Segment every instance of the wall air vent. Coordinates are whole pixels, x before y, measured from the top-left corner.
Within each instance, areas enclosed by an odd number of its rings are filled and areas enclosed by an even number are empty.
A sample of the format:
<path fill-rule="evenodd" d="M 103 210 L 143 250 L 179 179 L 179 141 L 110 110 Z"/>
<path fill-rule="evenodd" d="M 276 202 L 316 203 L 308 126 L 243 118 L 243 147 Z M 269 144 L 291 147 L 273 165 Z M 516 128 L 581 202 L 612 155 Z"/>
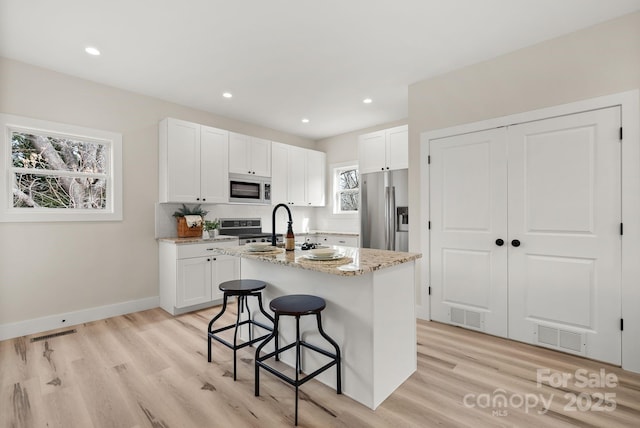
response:
<path fill-rule="evenodd" d="M 546 347 L 552 348 L 564 352 L 577 353 L 581 355 L 586 355 L 586 337 L 584 333 L 566 330 L 539 324 L 535 326 L 534 333 L 535 338 L 534 343 Z"/>
<path fill-rule="evenodd" d="M 450 319 L 451 323 L 479 330 L 484 330 L 484 313 L 476 311 L 472 311 L 460 308 L 452 307 L 450 310 Z"/>
<path fill-rule="evenodd" d="M 76 333 L 76 329 L 71 329 L 73 330 L 68 330 L 51 334 L 35 337 L 31 338 L 29 342 L 35 342 L 45 340 L 52 338 L 71 334 Z"/>

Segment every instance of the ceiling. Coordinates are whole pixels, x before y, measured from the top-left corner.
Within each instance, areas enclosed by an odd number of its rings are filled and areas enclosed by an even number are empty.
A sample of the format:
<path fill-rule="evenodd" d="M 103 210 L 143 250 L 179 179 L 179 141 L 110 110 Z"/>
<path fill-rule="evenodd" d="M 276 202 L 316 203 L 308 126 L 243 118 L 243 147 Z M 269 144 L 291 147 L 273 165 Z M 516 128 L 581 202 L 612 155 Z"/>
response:
<path fill-rule="evenodd" d="M 406 118 L 409 84 L 494 57 L 640 9 L 640 0 L 220 0 L 0 0 L 0 55 L 53 70 L 315 140 Z M 86 46 L 96 46 L 102 54 L 96 57 L 85 54 Z M 234 95 L 230 100 L 221 96 L 226 90 Z M 369 96 L 371 104 L 361 102 Z"/>

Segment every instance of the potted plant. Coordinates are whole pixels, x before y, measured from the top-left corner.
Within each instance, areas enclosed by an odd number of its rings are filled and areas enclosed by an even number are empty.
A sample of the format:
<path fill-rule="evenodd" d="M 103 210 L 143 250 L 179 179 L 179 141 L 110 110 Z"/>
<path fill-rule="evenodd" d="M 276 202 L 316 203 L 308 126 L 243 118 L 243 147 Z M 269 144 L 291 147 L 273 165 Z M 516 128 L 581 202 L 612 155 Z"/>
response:
<path fill-rule="evenodd" d="M 219 232 L 220 222 L 218 218 L 215 219 L 211 221 L 209 220 L 204 220 L 203 233 L 203 237 L 204 239 L 208 239 L 210 237 L 214 237 L 218 236 Z"/>
<path fill-rule="evenodd" d="M 179 238 L 190 237 L 198 237 L 202 236 L 203 222 L 204 217 L 209 212 L 202 209 L 200 205 L 191 208 L 182 203 L 182 208 L 175 212 L 174 212 L 173 216 L 177 218 L 178 236 Z M 185 216 L 199 216 L 201 217 L 200 221 L 195 222 L 189 225 L 186 220 Z"/>

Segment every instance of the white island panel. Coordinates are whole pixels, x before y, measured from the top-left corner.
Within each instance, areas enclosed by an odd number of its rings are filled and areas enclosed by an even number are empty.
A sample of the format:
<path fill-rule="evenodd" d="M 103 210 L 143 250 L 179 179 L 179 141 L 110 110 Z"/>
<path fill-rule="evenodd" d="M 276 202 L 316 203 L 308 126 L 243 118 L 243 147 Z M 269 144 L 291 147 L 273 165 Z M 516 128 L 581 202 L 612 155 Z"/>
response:
<path fill-rule="evenodd" d="M 416 331 L 414 283 L 415 265 L 414 260 L 383 269 L 352 276 L 333 275 L 317 271 L 293 268 L 285 265 L 245 257 L 241 259 L 241 278 L 264 280 L 269 284 L 263 293 L 266 309 L 271 300 L 277 297 L 290 294 L 310 294 L 325 298 L 328 307 L 322 312 L 323 329 L 339 344 L 342 354 L 342 383 L 343 393 L 373 410 L 416 370 Z M 315 316 L 303 316 L 301 320 L 301 330 L 304 340 L 330 351 L 332 347 L 318 334 Z M 295 340 L 295 318 L 282 316 L 280 327 L 280 340 L 282 346 Z M 305 372 L 309 373 L 327 362 L 324 356 L 305 350 L 302 363 Z M 335 389 L 336 383 L 336 368 L 332 368 L 315 378 Z M 295 363 L 293 351 L 288 351 L 281 356 L 281 360 L 293 367 Z M 263 350 L 269 352 L 273 350 L 273 341 Z"/>

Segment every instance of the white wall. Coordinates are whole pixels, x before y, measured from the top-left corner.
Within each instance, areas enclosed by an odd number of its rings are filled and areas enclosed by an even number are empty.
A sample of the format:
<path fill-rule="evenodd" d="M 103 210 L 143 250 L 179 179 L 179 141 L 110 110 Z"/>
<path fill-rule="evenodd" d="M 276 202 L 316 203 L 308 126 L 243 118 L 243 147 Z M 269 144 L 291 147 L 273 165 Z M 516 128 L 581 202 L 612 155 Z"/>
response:
<path fill-rule="evenodd" d="M 422 168 L 426 168 L 426 159 L 420 157 L 420 133 L 459 125 L 626 91 L 640 88 L 640 13 L 635 13 L 613 20 L 440 76 L 415 83 L 409 87 L 409 160 L 410 219 L 422 219 L 420 200 L 421 188 L 420 175 Z M 410 251 L 420 251 L 426 243 L 421 242 L 420 234 L 412 233 L 410 237 Z M 420 293 L 426 292 L 427 278 L 420 278 Z M 422 258 L 421 263 L 428 262 Z"/>
<path fill-rule="evenodd" d="M 332 183 L 331 179 L 332 175 L 331 165 L 354 161 L 357 164 L 358 156 L 358 136 L 363 134 L 406 124 L 408 120 L 404 119 L 399 121 L 383 124 L 373 127 L 367 128 L 321 140 L 316 141 L 316 149 L 326 153 L 327 163 L 327 185 L 326 190 L 327 200 L 327 205 L 323 208 L 317 208 L 316 216 L 317 228 L 324 231 L 355 232 L 359 233 L 360 228 L 358 215 L 333 215 Z"/>
<path fill-rule="evenodd" d="M 148 302 L 158 295 L 158 253 L 154 230 L 154 205 L 158 198 L 158 121 L 169 116 L 308 148 L 316 148 L 313 141 L 275 131 L 99 84 L 0 57 L 0 112 L 118 132 L 123 134 L 124 220 L 120 222 L 53 223 L 0 223 L 0 338 L 3 326 L 39 319 L 38 327 L 42 330 L 59 326 L 57 315 L 108 305 L 141 300 Z"/>

